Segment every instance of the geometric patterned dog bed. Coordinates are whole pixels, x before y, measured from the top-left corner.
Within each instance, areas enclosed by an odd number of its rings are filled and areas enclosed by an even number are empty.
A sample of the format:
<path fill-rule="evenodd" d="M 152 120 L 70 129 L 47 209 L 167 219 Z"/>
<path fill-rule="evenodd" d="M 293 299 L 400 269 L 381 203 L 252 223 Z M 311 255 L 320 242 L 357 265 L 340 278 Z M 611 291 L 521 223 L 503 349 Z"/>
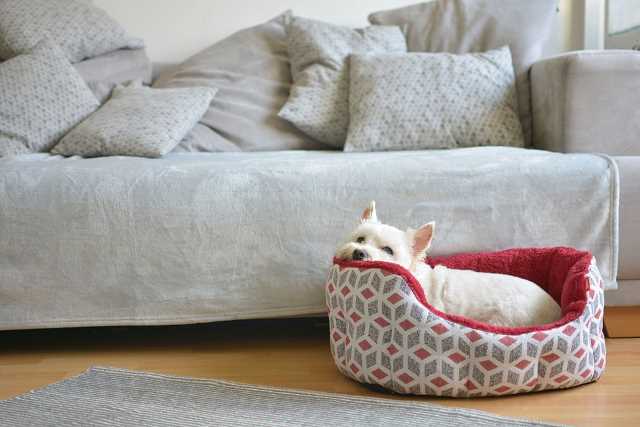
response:
<path fill-rule="evenodd" d="M 491 253 L 465 254 L 427 260 L 432 265 L 442 264 L 451 268 L 510 274 L 530 280 L 542 287 L 561 305 L 563 318 L 551 324 L 520 328 L 497 327 L 458 316 L 447 315 L 429 305 L 420 286 L 410 272 L 397 264 L 373 261 L 348 261 L 335 259 L 326 284 L 326 298 L 329 314 L 331 351 L 336 365 L 343 374 L 359 382 L 378 385 L 398 393 L 460 397 L 495 396 L 571 387 L 597 380 L 603 373 L 606 355 L 604 335 L 602 330 L 604 305 L 603 282 L 592 254 L 569 248 L 537 248 L 533 249 L 515 249 Z"/>

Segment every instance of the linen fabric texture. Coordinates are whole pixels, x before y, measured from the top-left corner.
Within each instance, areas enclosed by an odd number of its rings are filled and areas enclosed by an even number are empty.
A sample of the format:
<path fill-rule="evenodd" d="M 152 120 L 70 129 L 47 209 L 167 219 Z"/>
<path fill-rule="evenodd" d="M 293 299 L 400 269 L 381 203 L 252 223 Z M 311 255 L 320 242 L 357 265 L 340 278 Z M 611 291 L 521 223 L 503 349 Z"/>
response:
<path fill-rule="evenodd" d="M 426 53 L 363 55 L 352 55 L 351 60 L 351 81 L 349 98 L 350 110 L 350 125 L 345 151 L 413 150 L 439 148 L 454 148 L 489 145 L 498 145 L 523 147 L 524 143 L 515 90 L 515 79 L 509 48 L 504 48 L 484 53 L 459 55 L 444 53 Z"/>
<path fill-rule="evenodd" d="M 103 103 L 108 99 L 113 89 L 119 84 L 127 84 L 133 81 L 140 81 L 144 84 L 150 84 L 152 80 L 152 65 L 146 53 L 145 49 L 121 49 L 73 64 L 76 69 L 87 83 L 97 98 Z"/>
<path fill-rule="evenodd" d="M 72 66 L 58 47 L 48 42 L 41 42 L 30 52 L 0 63 L 0 157 L 11 156 L 33 152 L 47 151 L 64 135 L 78 123 L 97 109 L 99 105 L 98 101 L 82 78 Z"/>
<path fill-rule="evenodd" d="M 370 23 L 377 25 L 397 25 L 401 27 L 406 37 L 409 51 L 424 52 L 474 53 L 497 49 L 503 46 L 509 46 L 512 53 L 516 76 L 519 110 L 527 145 L 531 143 L 532 123 L 529 71 L 531 65 L 541 57 L 545 42 L 550 35 L 558 4 L 558 0 L 435 0 L 401 8 L 373 13 L 369 18 Z"/>
<path fill-rule="evenodd" d="M 304 18 L 294 17 L 287 28 L 288 49 L 294 83 L 288 100 L 278 115 L 289 121 L 305 133 L 318 140 L 335 147 L 342 148 L 346 140 L 349 121 L 349 55 L 360 53 L 397 53 L 406 52 L 406 43 L 403 35 L 398 27 L 384 26 L 373 26 L 361 29 L 353 29 Z"/>
<path fill-rule="evenodd" d="M 462 149 L 357 153 L 326 151 L 295 151 L 252 153 L 170 153 L 162 158 L 108 157 L 85 159 L 36 154 L 0 160 L 0 237 L 0 293 L 9 304 L 0 304 L 0 329 L 76 326 L 173 324 L 325 313 L 323 286 L 337 244 L 357 223 L 362 208 L 375 197 L 381 221 L 403 228 L 416 227 L 432 219 L 440 225 L 429 255 L 436 256 L 461 252 L 495 251 L 507 247 L 544 247 L 564 245 L 592 250 L 608 288 L 617 278 L 618 227 L 617 170 L 611 159 L 589 154 L 562 154 L 508 147 L 478 147 Z"/>
<path fill-rule="evenodd" d="M 239 31 L 188 59 L 183 63 L 162 73 L 154 83 L 155 88 L 205 86 L 218 89 L 218 93 L 199 123 L 179 145 L 174 151 L 201 152 L 329 149 L 327 145 L 317 142 L 280 117 L 278 113 L 287 100 L 292 82 L 286 38 L 285 28 L 291 17 L 291 12 L 286 12 L 265 23 Z"/>
<path fill-rule="evenodd" d="M 135 85 L 130 87 L 116 87 L 109 100 L 96 112 L 76 127 L 53 148 L 52 153 L 67 156 L 77 155 L 84 157 L 112 156 L 117 155 L 148 157 L 161 157 L 173 149 L 195 125 L 205 112 L 215 94 L 215 90 L 210 88 L 200 88 L 154 89 Z"/>
<path fill-rule="evenodd" d="M 144 48 L 144 41 L 129 36 L 123 28 L 103 10 L 97 7 L 87 0 L 0 0 L 0 58 L 5 60 L 32 49 L 39 41 L 46 39 L 58 45 L 65 53 L 68 59 L 73 63 L 77 62 L 122 48 Z"/>

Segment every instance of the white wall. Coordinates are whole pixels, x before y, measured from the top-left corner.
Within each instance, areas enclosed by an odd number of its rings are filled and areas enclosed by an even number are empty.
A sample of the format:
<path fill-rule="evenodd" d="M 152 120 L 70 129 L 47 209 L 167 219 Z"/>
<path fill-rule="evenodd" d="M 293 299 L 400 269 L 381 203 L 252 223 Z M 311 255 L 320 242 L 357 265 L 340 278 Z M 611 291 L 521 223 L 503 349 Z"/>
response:
<path fill-rule="evenodd" d="M 128 30 L 131 34 L 145 39 L 151 59 L 155 62 L 178 62 L 218 40 L 239 29 L 263 22 L 277 15 L 287 9 L 293 9 L 297 14 L 340 24 L 354 26 L 365 26 L 368 13 L 383 9 L 398 7 L 414 3 L 418 0 L 134 0 L 93 0 L 96 4 L 106 10 Z M 561 0 L 561 12 L 558 16 L 555 28 L 547 50 L 548 54 L 576 48 L 575 36 L 572 32 L 571 0 Z"/>

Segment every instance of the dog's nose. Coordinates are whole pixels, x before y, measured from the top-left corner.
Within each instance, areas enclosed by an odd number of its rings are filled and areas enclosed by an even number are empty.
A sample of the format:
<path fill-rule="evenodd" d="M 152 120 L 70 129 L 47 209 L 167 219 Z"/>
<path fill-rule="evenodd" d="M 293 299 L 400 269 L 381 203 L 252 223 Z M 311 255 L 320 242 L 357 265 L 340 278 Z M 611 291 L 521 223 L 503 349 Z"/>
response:
<path fill-rule="evenodd" d="M 362 260 L 363 260 L 368 257 L 367 253 L 365 251 L 358 249 L 353 250 L 352 259 L 357 261 Z"/>

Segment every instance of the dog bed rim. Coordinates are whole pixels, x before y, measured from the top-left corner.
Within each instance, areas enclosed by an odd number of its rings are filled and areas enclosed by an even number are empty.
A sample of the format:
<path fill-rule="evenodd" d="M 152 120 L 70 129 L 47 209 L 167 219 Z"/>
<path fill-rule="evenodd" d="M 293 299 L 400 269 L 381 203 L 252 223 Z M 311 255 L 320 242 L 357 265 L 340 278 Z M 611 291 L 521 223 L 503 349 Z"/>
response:
<path fill-rule="evenodd" d="M 579 308 L 569 312 L 560 319 L 552 323 L 522 327 L 505 327 L 493 325 L 462 316 L 444 313 L 428 303 L 422 287 L 410 271 L 398 264 L 384 261 L 357 261 L 341 259 L 334 257 L 333 264 L 342 268 L 373 269 L 379 269 L 402 277 L 408 285 L 416 299 L 428 310 L 437 316 L 453 323 L 490 333 L 505 335 L 520 335 L 542 331 L 546 331 L 564 326 L 574 321 L 580 317 L 586 308 L 586 294 L 591 286 L 585 274 L 582 278 L 583 284 L 582 288 L 585 298 L 580 300 Z M 544 250 L 569 249 L 582 255 L 572 268 L 580 267 L 580 271 L 587 271 L 593 257 L 591 253 L 570 248 L 560 247 L 550 247 L 546 248 L 526 248 L 508 249 L 503 251 L 470 253 L 479 256 L 498 253 L 506 253 L 528 249 Z M 438 257 L 439 260 L 447 257 Z"/>

